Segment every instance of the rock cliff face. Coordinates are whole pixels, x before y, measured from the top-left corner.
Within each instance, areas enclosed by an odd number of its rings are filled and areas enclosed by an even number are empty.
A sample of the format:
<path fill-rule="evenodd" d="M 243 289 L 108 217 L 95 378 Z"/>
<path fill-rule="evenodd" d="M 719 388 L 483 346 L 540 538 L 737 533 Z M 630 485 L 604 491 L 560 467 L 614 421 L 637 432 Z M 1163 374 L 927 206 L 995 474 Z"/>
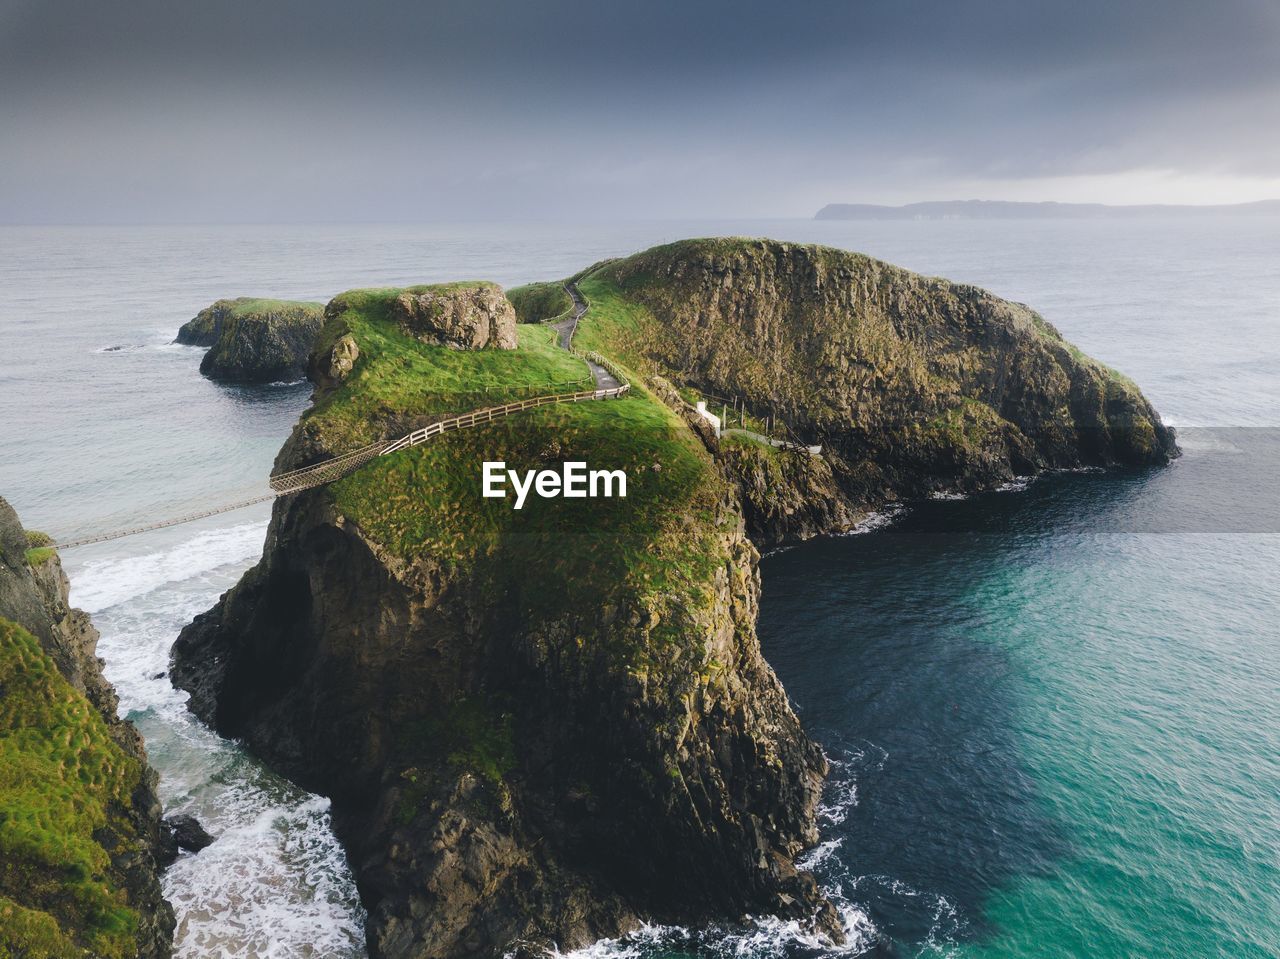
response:
<path fill-rule="evenodd" d="M 53 549 L 31 545 L 11 506 L 0 497 L 0 753 L 0 926 L 0 953 L 7 947 L 16 955 L 81 956 L 87 948 L 93 955 L 169 957 L 175 917 L 159 886 L 160 863 L 167 860 L 171 843 L 156 794 L 157 775 L 147 762 L 144 746 L 134 726 L 117 718 L 117 700 L 95 654 L 98 635 L 85 613 L 68 605 L 68 582 Z M 62 757 L 59 744 L 75 743 L 73 753 Z M 56 848 L 42 845 L 50 834 L 57 836 Z"/>
<path fill-rule="evenodd" d="M 811 877 L 795 871 L 793 857 L 816 839 L 814 813 L 826 761 L 804 734 L 759 648 L 754 629 L 760 583 L 739 508 L 702 446 L 659 404 L 640 391 L 633 399 L 531 411 L 526 417 L 383 459 L 338 484 L 278 502 L 263 561 L 213 608 L 184 630 L 174 648 L 174 680 L 192 693 L 191 707 L 227 735 L 241 737 L 285 773 L 333 798 L 336 827 L 349 852 L 369 914 L 368 945 L 374 957 L 498 956 L 511 947 L 579 946 L 650 919 L 681 921 L 771 912 L 833 924 Z M 330 434 L 323 421 L 347 418 L 403 347 L 399 301 L 344 294 L 331 311 L 334 331 L 357 338 L 361 355 L 351 376 L 322 388 L 280 466 L 315 456 L 315 441 Z M 625 469 L 630 479 L 627 499 L 528 504 L 522 511 L 479 497 L 479 461 L 496 457 L 521 466 L 583 458 L 596 467 Z M 416 354 L 446 365 L 486 356 L 434 346 Z M 533 365 L 541 354 L 521 348 L 515 355 Z M 633 432 L 616 430 L 619 415 Z"/>
<path fill-rule="evenodd" d="M 323 304 L 247 298 L 220 300 L 204 310 L 180 329 L 175 342 L 210 347 L 201 364 L 201 372 L 214 379 L 236 382 L 268 382 L 297 380 L 305 374 L 307 360 L 323 321 Z"/>
<path fill-rule="evenodd" d="M 602 345 L 621 352 L 640 368 L 664 373 L 677 384 L 736 402 L 759 419 L 786 422 L 804 442 L 823 445 L 823 464 L 799 465 L 764 447 L 734 450 L 725 461 L 740 480 L 757 544 L 764 547 L 830 530 L 886 501 L 945 491 L 972 492 L 1045 470 L 1097 466 L 1162 464 L 1177 452 L 1172 433 L 1132 382 L 1078 351 L 1035 311 L 973 287 L 925 277 L 864 256 L 826 248 L 758 240 L 715 239 L 678 242 L 603 265 L 580 282 L 593 301 L 626 303 L 628 322 L 601 328 Z M 841 505 L 816 516 L 817 500 L 835 493 Z"/>

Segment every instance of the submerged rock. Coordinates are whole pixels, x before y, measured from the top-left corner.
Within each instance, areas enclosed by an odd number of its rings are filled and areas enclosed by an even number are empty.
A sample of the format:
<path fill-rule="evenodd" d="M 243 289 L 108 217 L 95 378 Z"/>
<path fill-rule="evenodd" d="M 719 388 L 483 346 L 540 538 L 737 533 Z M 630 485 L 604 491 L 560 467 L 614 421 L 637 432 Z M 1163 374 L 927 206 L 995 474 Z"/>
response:
<path fill-rule="evenodd" d="M 132 724 L 117 717 L 117 698 L 95 653 L 98 634 L 84 611 L 70 607 L 68 581 L 47 537 L 25 532 L 10 505 L 0 497 L 0 822 L 14 811 L 37 819 L 18 817 L 0 835 L 0 954 L 60 956 L 78 954 L 137 956 L 153 959 L 171 956 L 174 916 L 160 889 L 159 876 L 167 837 L 156 792 L 158 776 L 148 763 L 142 739 Z M 25 833 L 22 822 L 42 822 L 36 833 Z"/>
<path fill-rule="evenodd" d="M 215 838 L 206 831 L 202 825 L 193 815 L 180 814 L 166 818 L 165 823 L 171 831 L 174 842 L 178 848 L 192 852 L 198 852 L 213 844 Z"/>
<path fill-rule="evenodd" d="M 304 376 L 309 356 L 323 323 L 323 304 L 250 298 L 219 300 L 204 310 L 180 329 L 175 342 L 210 347 L 201 363 L 201 372 L 211 378 L 225 381 L 261 383 L 298 380 Z"/>

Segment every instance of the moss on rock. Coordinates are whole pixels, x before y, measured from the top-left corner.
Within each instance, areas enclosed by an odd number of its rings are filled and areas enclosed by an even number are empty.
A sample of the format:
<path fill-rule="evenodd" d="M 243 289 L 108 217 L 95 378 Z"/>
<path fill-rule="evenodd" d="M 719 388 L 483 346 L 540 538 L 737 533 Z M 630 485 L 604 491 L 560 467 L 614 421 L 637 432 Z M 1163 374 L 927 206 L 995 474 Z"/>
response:
<path fill-rule="evenodd" d="M 0 815 L 0 942 L 21 955 L 77 955 L 68 945 L 105 957 L 131 957 L 138 954 L 138 916 L 112 866 L 113 858 L 128 855 L 137 843 L 126 812 L 141 781 L 140 765 L 117 746 L 103 720 L 81 693 L 73 689 L 30 633 L 8 620 L 0 621 Z"/>
<path fill-rule="evenodd" d="M 24 531 L 9 504 L 0 497 L 0 956 L 92 956 L 164 959 L 171 953 L 173 912 L 161 895 L 158 876 L 166 845 L 155 788 L 156 780 L 136 730 L 118 717 L 115 693 L 103 677 L 95 651 L 97 634 L 84 612 L 69 607 L 67 581 L 52 545 L 46 535 Z M 32 550 L 47 553 L 32 564 Z"/>
<path fill-rule="evenodd" d="M 974 287 L 919 275 L 859 254 L 824 247 L 739 238 L 680 241 L 605 264 L 585 274 L 579 286 L 593 304 L 579 332 L 580 343 L 621 356 L 639 370 L 668 377 L 677 386 L 731 398 L 748 412 L 786 422 L 805 443 L 820 444 L 848 511 L 859 512 L 891 500 L 956 489 L 972 492 L 1044 470 L 1085 466 L 1159 465 L 1178 453 L 1172 434 L 1132 381 L 1083 354 L 1033 310 Z M 752 529 L 758 543 L 775 546 L 779 527 Z M 791 535 L 813 535 L 806 520 Z"/>
<path fill-rule="evenodd" d="M 175 342 L 210 347 L 201 362 L 201 372 L 214 379 L 236 382 L 268 382 L 297 380 L 305 374 L 307 360 L 323 322 L 323 304 L 258 298 L 237 298 L 217 301 L 181 327 Z"/>
<path fill-rule="evenodd" d="M 562 319 L 572 311 L 573 303 L 562 282 L 536 282 L 508 289 L 505 294 L 513 306 L 520 323 L 534 323 L 552 321 Z"/>

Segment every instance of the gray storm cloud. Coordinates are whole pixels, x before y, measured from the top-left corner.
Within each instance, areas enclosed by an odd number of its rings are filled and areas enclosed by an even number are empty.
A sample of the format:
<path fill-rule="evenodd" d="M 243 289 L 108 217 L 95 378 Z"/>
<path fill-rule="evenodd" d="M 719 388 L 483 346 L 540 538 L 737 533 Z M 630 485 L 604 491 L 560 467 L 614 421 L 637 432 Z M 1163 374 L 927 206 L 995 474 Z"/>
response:
<path fill-rule="evenodd" d="M 402 220 L 513 217 L 721 215 L 805 215 L 829 200 L 899 200 L 955 183 L 990 183 L 992 193 L 1017 180 L 1110 175 L 1151 168 L 1189 176 L 1280 178 L 1280 6 L 1266 0 L 1027 3 L 820 2 L 802 3 L 496 3 L 64 2 L 0 3 L 0 221 Z"/>

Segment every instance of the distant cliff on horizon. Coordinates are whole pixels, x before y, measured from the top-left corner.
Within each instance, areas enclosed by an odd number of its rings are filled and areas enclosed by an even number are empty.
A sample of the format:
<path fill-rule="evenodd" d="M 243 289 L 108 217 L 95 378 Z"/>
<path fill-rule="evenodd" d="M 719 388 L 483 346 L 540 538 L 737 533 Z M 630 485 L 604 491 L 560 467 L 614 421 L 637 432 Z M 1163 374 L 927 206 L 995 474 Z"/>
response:
<path fill-rule="evenodd" d="M 1280 215 L 1280 198 L 1246 203 L 1221 205 L 1111 205 L 1096 203 L 1076 203 L 973 200 L 929 201 L 896 206 L 869 204 L 829 204 L 817 212 L 814 218 L 820 220 L 955 219 L 1031 219 L 1036 218 L 1091 219 L 1151 217 L 1198 215 Z"/>

